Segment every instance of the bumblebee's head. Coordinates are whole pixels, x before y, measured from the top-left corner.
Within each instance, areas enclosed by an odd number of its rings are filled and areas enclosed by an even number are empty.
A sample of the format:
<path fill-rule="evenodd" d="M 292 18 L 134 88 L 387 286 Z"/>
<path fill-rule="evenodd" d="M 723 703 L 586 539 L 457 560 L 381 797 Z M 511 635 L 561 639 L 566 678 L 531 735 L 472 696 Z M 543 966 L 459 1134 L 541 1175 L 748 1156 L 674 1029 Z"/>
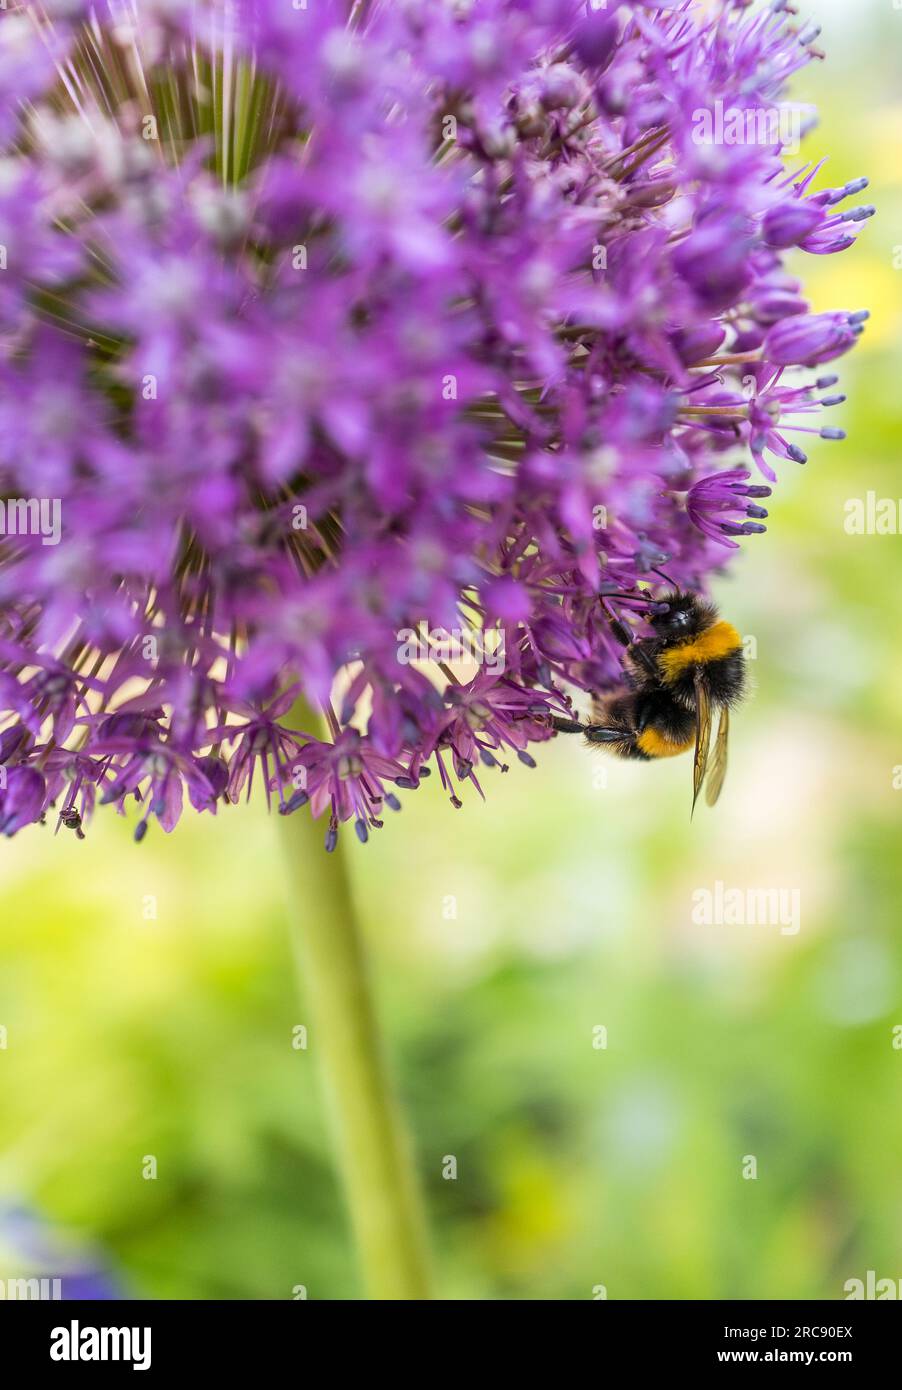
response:
<path fill-rule="evenodd" d="M 710 625 L 713 620 L 709 606 L 700 601 L 694 594 L 677 591 L 665 594 L 657 606 L 667 605 L 649 619 L 657 637 L 664 640 L 671 641 L 691 638 Z"/>

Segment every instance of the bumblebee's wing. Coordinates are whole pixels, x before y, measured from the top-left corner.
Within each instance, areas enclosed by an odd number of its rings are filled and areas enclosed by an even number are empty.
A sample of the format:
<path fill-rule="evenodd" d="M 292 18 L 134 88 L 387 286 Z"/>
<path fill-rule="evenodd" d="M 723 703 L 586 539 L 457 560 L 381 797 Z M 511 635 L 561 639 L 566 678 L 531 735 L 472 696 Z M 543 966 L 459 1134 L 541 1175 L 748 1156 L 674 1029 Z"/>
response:
<path fill-rule="evenodd" d="M 708 805 L 713 807 L 719 797 L 725 777 L 727 764 L 729 725 L 729 710 L 724 706 L 721 710 L 718 730 L 712 755 L 710 770 L 705 791 L 705 798 Z"/>
<path fill-rule="evenodd" d="M 707 767 L 711 732 L 711 714 L 709 698 L 703 675 L 696 670 L 694 686 L 695 690 L 696 718 L 696 737 L 694 755 L 692 813 L 695 805 L 704 780 Z"/>

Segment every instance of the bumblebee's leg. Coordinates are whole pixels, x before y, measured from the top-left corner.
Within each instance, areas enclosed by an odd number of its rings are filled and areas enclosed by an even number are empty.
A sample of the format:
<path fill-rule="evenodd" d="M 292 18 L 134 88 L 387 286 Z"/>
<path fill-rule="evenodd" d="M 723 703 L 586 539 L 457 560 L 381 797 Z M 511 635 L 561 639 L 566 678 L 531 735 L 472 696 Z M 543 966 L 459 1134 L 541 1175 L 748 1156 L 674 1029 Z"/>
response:
<path fill-rule="evenodd" d="M 585 733 L 587 741 L 593 743 L 622 743 L 630 740 L 630 736 L 623 728 L 612 728 L 607 726 L 589 724 L 581 731 Z"/>
<path fill-rule="evenodd" d="M 639 736 L 644 732 L 653 716 L 654 712 L 654 703 L 652 700 L 639 698 L 636 703 L 636 732 Z"/>
<path fill-rule="evenodd" d="M 655 658 L 638 643 L 630 629 L 610 612 L 606 605 L 602 601 L 602 606 L 611 634 L 618 643 L 630 652 L 633 659 L 640 663 L 645 670 L 647 675 L 656 680 L 660 677 Z"/>
<path fill-rule="evenodd" d="M 576 721 L 552 716 L 551 725 L 559 733 L 579 733 L 584 735 L 587 743 L 594 744 L 607 745 L 620 756 L 628 758 L 643 756 L 638 751 L 633 733 L 627 729 L 611 727 L 600 724 L 581 724 Z"/>
<path fill-rule="evenodd" d="M 633 636 L 626 624 L 612 614 L 606 605 L 602 601 L 602 608 L 610 631 L 615 640 L 623 647 L 630 647 L 633 642 Z"/>
<path fill-rule="evenodd" d="M 551 726 L 556 732 L 563 733 L 581 733 L 585 732 L 585 726 L 575 720 L 567 719 L 556 716 L 551 716 Z"/>
<path fill-rule="evenodd" d="M 638 736 L 651 726 L 664 737 L 674 743 L 682 743 L 691 736 L 694 728 L 694 713 L 678 703 L 669 691 L 656 688 L 637 692 L 635 703 L 635 729 Z"/>
<path fill-rule="evenodd" d="M 587 742 L 605 744 L 630 744 L 634 742 L 631 732 L 621 727 L 612 727 L 600 724 L 589 724 L 583 725 L 576 721 L 553 716 L 550 723 L 557 733 L 577 733 L 585 735 Z"/>
<path fill-rule="evenodd" d="M 635 731 L 629 729 L 590 724 L 585 727 L 584 731 L 587 743 L 606 745 L 619 757 L 627 759 L 646 759 L 646 755 L 638 748 Z"/>

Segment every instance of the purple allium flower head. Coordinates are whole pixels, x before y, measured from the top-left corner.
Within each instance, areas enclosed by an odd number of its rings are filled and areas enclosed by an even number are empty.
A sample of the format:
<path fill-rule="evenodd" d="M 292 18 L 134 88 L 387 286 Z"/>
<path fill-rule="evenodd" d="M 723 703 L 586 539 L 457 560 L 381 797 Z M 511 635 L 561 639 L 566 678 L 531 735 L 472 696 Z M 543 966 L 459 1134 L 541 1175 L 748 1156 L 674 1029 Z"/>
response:
<path fill-rule="evenodd" d="M 792 162 L 804 115 L 785 102 L 788 79 L 819 50 L 790 7 L 636 1 L 599 9 L 580 0 L 133 0 L 42 0 L 0 10 L 0 517 L 0 829 L 7 835 L 47 814 L 79 835 L 95 804 L 138 802 L 138 839 L 153 819 L 170 831 L 186 806 L 209 812 L 261 785 L 281 813 L 325 816 L 329 848 L 349 819 L 362 842 L 432 769 L 453 803 L 552 735 L 550 715 L 567 711 L 569 689 L 603 689 L 621 675 L 609 614 L 637 630 L 665 580 L 702 593 L 744 539 L 761 531 L 777 463 L 806 461 L 791 433 L 842 434 L 798 420 L 842 399 L 797 371 L 838 357 L 862 332 L 863 313 L 810 314 L 801 283 L 784 269 L 784 252 L 834 253 L 847 247 L 874 209 L 854 202 L 867 180 L 816 189 L 820 166 Z M 294 711 L 297 696 L 323 712 L 328 738 Z M 751 460 L 769 483 L 749 483 Z"/>

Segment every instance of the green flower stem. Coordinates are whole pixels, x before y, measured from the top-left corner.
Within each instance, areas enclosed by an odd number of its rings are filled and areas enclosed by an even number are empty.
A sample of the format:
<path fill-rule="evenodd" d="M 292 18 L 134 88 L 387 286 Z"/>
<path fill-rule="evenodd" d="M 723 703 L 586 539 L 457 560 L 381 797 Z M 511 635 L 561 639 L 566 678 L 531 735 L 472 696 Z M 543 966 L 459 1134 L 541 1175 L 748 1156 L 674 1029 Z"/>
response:
<path fill-rule="evenodd" d="M 287 859 L 294 945 L 302 982 L 311 1010 L 311 1049 L 319 1060 L 333 1122 L 350 1213 L 356 1237 L 367 1296 L 374 1299 L 420 1300 L 430 1297 L 424 1216 L 413 1163 L 390 1080 L 378 1028 L 361 932 L 356 920 L 342 843 L 331 855 L 324 852 L 324 825 L 303 809 L 278 821 Z M 320 722 L 297 704 L 285 725 L 313 732 Z"/>

